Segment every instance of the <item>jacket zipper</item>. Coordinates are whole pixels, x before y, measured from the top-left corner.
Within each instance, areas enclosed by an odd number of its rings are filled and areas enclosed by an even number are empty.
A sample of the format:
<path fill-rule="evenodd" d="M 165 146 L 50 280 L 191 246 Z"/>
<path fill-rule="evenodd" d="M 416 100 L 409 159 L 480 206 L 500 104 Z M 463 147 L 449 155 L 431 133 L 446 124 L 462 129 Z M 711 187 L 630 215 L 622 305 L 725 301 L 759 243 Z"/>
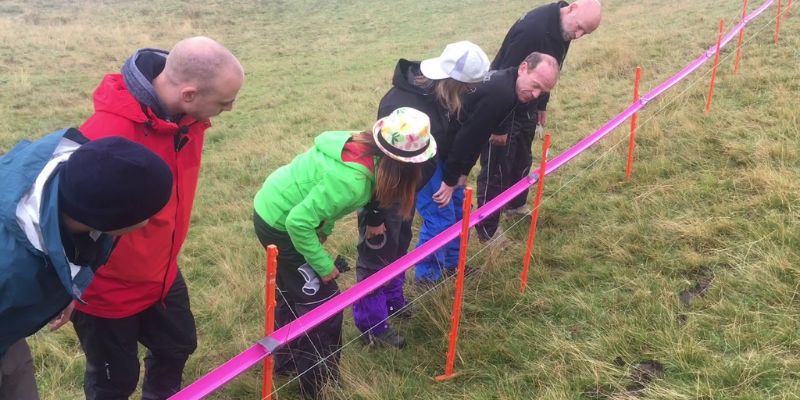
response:
<path fill-rule="evenodd" d="M 170 246 L 170 252 L 167 267 L 163 276 L 161 292 L 159 297 L 162 307 L 166 308 L 165 300 L 166 294 L 166 283 L 169 273 L 170 267 L 174 258 L 178 256 L 174 254 L 177 226 L 177 218 L 179 214 L 181 202 L 180 199 L 180 175 L 179 154 L 180 150 L 188 143 L 189 139 L 185 135 L 188 133 L 191 126 L 201 121 L 195 121 L 191 123 L 192 124 L 180 126 L 174 137 L 175 159 L 175 182 L 176 204 L 174 219 L 175 223 L 173 229 Z"/>

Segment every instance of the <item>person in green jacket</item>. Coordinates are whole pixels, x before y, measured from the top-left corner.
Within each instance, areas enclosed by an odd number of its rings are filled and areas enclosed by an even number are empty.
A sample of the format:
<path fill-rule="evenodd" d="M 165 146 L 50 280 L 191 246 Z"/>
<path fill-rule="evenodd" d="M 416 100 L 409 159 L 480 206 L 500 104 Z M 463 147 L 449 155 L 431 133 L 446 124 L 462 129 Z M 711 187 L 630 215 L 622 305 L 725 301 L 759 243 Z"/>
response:
<path fill-rule="evenodd" d="M 339 273 L 332 258 L 323 248 L 323 244 L 332 231 L 336 221 L 366 205 L 372 198 L 387 208 L 397 201 L 401 206 L 401 215 L 411 218 L 417 187 L 421 178 L 421 164 L 436 155 L 436 142 L 430 134 L 430 122 L 427 115 L 413 108 L 403 107 L 376 121 L 371 132 L 343 131 L 324 132 L 316 138 L 312 148 L 269 175 L 254 200 L 254 224 L 257 236 L 263 246 L 276 245 L 279 251 L 278 255 L 276 329 L 305 314 L 340 292 L 335 280 Z M 275 352 L 276 373 L 300 373 L 301 391 L 305 398 L 319 399 L 322 386 L 338 378 L 338 361 L 341 342 L 342 313 L 339 313 L 286 347 Z"/>

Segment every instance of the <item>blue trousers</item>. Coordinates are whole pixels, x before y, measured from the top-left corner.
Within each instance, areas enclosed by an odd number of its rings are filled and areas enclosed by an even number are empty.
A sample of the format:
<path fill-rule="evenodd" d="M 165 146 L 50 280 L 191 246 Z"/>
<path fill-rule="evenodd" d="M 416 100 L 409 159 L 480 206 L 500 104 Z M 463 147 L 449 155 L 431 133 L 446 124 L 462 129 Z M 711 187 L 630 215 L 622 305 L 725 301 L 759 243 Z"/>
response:
<path fill-rule="evenodd" d="M 416 206 L 422 220 L 417 247 L 425 243 L 457 222 L 462 219 L 462 205 L 464 197 L 464 187 L 455 187 L 450 203 L 443 208 L 431 198 L 439 189 L 442 182 L 443 163 L 440 161 L 433 176 L 422 189 L 418 192 Z M 416 264 L 415 271 L 415 281 L 420 282 L 424 281 L 433 282 L 441 280 L 443 268 L 453 271 L 457 267 L 459 251 L 459 239 L 457 238 Z"/>

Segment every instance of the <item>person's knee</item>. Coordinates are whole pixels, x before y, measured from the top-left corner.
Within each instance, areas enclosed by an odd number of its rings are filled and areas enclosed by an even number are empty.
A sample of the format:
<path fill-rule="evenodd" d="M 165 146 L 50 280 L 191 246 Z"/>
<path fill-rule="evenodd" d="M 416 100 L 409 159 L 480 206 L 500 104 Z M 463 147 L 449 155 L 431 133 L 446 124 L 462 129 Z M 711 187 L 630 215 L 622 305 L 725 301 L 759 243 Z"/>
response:
<path fill-rule="evenodd" d="M 137 386 L 139 377 L 139 366 L 138 359 L 123 361 L 110 361 L 94 362 L 91 360 L 87 360 L 85 373 L 87 378 L 85 382 L 86 386 L 87 398 L 92 397 L 90 394 L 94 394 L 94 398 L 126 398 L 134 392 Z"/>
<path fill-rule="evenodd" d="M 197 340 L 196 335 L 187 335 L 179 341 L 175 341 L 164 346 L 158 346 L 149 348 L 151 354 L 156 357 L 161 359 L 178 361 L 183 360 L 184 363 L 188 358 L 197 348 Z"/>

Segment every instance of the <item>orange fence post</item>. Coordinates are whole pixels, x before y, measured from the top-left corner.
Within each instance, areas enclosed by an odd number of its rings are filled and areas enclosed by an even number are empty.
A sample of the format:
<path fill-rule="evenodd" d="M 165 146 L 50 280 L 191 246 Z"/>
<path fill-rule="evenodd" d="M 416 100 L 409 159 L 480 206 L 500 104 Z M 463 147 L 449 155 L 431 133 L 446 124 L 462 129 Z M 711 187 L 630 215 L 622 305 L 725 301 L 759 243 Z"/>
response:
<path fill-rule="evenodd" d="M 633 114 L 631 120 L 629 144 L 625 179 L 629 180 L 632 174 L 632 167 L 635 142 L 635 134 L 638 112 Z M 633 101 L 634 103 L 639 100 L 639 86 L 641 75 L 641 67 L 637 67 L 635 72 L 634 93 Z"/>
<path fill-rule="evenodd" d="M 549 134 L 545 134 L 537 183 L 537 188 L 527 242 L 525 257 L 523 261 L 523 269 L 520 278 L 520 292 L 524 293 L 527 285 L 528 275 L 533 247 L 535 239 L 536 227 L 538 220 L 543 190 L 547 159 L 547 155 L 549 148 L 551 138 Z"/>
<path fill-rule="evenodd" d="M 717 43 L 714 63 L 712 69 L 711 83 L 710 86 L 705 111 L 707 113 L 709 112 L 712 100 L 715 83 L 717 67 L 719 59 L 720 47 L 721 39 L 723 35 L 724 26 L 724 22 L 721 18 L 719 25 L 719 33 Z"/>
<path fill-rule="evenodd" d="M 461 306 L 463 294 L 463 283 L 465 275 L 466 261 L 466 257 L 468 242 L 469 228 L 473 189 L 468 186 L 465 190 L 463 205 L 463 214 L 459 258 L 456 280 L 454 301 L 449 338 L 449 342 L 445 370 L 445 374 L 434 377 L 436 381 L 440 382 L 448 380 L 454 377 L 454 365 L 461 312 Z"/>
<path fill-rule="evenodd" d="M 277 263 L 278 248 L 274 245 L 267 246 L 267 266 L 265 288 L 265 316 L 264 335 L 268 336 L 273 333 L 275 316 L 276 302 L 275 297 L 276 285 Z M 263 363 L 264 375 L 263 373 L 262 395 L 262 399 L 271 399 L 272 393 L 272 384 L 273 368 L 274 358 L 271 354 L 265 358 Z"/>
<path fill-rule="evenodd" d="M 740 59 L 741 50 L 741 46 L 743 41 L 743 37 L 745 28 L 743 27 L 740 32 L 737 44 L 737 48 L 735 57 L 734 72 L 735 75 L 738 72 Z M 742 17 L 742 21 L 746 17 L 747 13 L 748 0 L 744 0 L 744 3 Z"/>
<path fill-rule="evenodd" d="M 774 36 L 774 41 L 776 45 L 777 45 L 779 41 L 780 23 L 782 14 L 781 9 L 781 0 L 778 0 L 777 5 L 777 13 L 776 24 L 776 28 Z"/>

